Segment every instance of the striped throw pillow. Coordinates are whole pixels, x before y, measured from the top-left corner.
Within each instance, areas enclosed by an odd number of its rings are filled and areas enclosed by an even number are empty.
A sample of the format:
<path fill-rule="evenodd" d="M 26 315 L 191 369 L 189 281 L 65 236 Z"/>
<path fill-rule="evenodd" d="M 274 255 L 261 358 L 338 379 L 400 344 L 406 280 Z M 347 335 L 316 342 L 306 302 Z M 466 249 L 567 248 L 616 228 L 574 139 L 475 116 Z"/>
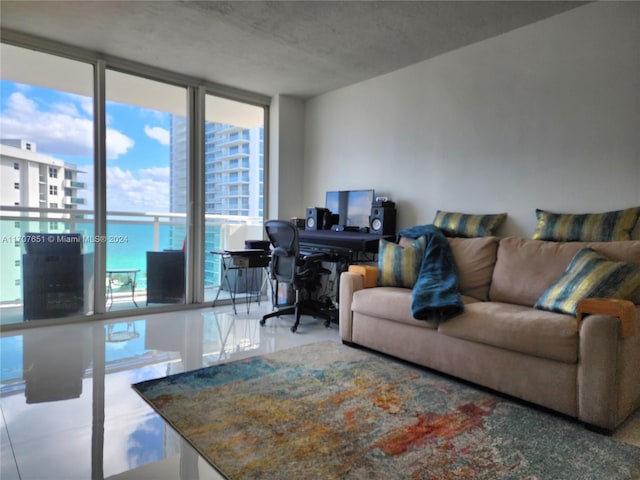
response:
<path fill-rule="evenodd" d="M 468 214 L 453 212 L 447 212 L 438 210 L 434 219 L 433 225 L 439 228 L 446 236 L 453 237 L 474 237 L 493 236 L 496 229 L 503 223 L 507 216 L 507 213 L 493 214 Z"/>
<path fill-rule="evenodd" d="M 612 261 L 586 246 L 578 251 L 563 274 L 546 290 L 534 306 L 535 308 L 573 315 L 575 316 L 579 300 L 586 298 L 595 298 L 599 297 L 621 299 L 628 299 L 634 291 L 640 287 L 640 264 Z"/>
<path fill-rule="evenodd" d="M 599 213 L 577 214 L 555 213 L 537 209 L 536 213 L 538 224 L 532 239 L 556 241 L 614 241 L 629 240 L 640 215 L 640 207 L 636 207 L 622 210 Z"/>
<path fill-rule="evenodd" d="M 403 247 L 395 243 L 380 239 L 379 244 L 378 267 L 378 285 L 408 288 L 413 288 L 417 278 L 426 246 L 426 238 L 423 236 L 415 240 L 411 245 Z"/>

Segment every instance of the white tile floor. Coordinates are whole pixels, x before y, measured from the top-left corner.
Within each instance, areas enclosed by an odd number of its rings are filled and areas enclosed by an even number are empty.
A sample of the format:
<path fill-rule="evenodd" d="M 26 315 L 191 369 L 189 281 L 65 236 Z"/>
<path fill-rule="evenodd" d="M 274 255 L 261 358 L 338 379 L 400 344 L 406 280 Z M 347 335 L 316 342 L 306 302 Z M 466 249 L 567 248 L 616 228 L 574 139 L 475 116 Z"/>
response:
<path fill-rule="evenodd" d="M 304 317 L 297 334 L 290 333 L 291 317 L 269 320 L 266 327 L 259 327 L 258 318 L 271 307 L 263 303 L 261 307 L 253 306 L 249 316 L 242 307 L 235 316 L 230 307 L 138 316 L 112 322 L 47 327 L 4 333 L 0 339 L 2 367 L 0 428 L 1 436 L 0 479 L 5 480 L 142 479 L 165 480 L 195 480 L 222 478 L 131 389 L 131 383 L 317 341 L 328 340 L 339 341 L 337 325 L 325 328 L 322 320 Z M 640 446 L 640 414 L 636 415 L 614 436 Z"/>
<path fill-rule="evenodd" d="M 234 316 L 231 307 L 209 308 L 184 312 L 144 315 L 111 322 L 88 323 L 32 329 L 4 333 L 1 339 L 2 370 L 0 427 L 2 448 L 0 478 L 4 480 L 140 479 L 181 480 L 215 479 L 222 478 L 133 391 L 130 384 L 148 379 L 326 339 L 339 341 L 337 325 L 326 328 L 322 320 L 304 316 L 297 334 L 291 333 L 292 316 L 270 319 L 265 327 L 260 327 L 257 320 L 271 308 L 265 301 L 261 307 L 252 304 L 250 316 L 243 307 Z"/>

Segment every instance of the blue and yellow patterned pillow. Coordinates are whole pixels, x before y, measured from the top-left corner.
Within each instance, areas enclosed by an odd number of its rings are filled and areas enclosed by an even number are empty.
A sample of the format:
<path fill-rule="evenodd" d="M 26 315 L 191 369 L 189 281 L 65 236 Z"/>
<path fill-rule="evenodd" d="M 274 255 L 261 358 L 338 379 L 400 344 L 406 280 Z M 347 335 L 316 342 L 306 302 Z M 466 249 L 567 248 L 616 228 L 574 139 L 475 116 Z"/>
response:
<path fill-rule="evenodd" d="M 555 213 L 537 209 L 536 213 L 538 224 L 532 239 L 556 241 L 614 241 L 629 240 L 640 215 L 640 207 L 636 207 L 622 210 L 599 213 L 577 214 Z"/>
<path fill-rule="evenodd" d="M 634 291 L 640 287 L 640 264 L 612 261 L 586 246 L 578 251 L 563 274 L 546 290 L 534 306 L 535 308 L 573 315 L 575 316 L 578 302 L 584 298 L 605 298 L 628 299 Z"/>
<path fill-rule="evenodd" d="M 408 288 L 413 288 L 417 278 L 426 246 L 426 238 L 423 236 L 415 240 L 411 245 L 403 247 L 395 243 L 380 239 L 379 244 L 378 267 L 378 285 Z"/>
<path fill-rule="evenodd" d="M 496 229 L 503 223 L 507 216 L 507 213 L 481 215 L 477 214 L 468 214 L 453 212 L 447 212 L 438 210 L 434 219 L 433 225 L 439 228 L 446 236 L 455 237 L 465 237 L 469 238 L 474 237 L 493 236 Z"/>

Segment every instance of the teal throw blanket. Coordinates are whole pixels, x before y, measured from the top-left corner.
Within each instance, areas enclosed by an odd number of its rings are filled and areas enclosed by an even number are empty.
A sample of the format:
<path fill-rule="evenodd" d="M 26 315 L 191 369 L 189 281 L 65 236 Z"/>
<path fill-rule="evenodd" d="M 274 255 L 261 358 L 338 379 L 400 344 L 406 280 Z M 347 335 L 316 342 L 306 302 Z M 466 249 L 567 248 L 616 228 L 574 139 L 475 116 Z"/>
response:
<path fill-rule="evenodd" d="M 432 320 L 445 321 L 463 312 L 464 306 L 459 293 L 457 271 L 452 253 L 447 239 L 439 228 L 431 224 L 414 226 L 399 232 L 398 236 L 415 239 L 422 236 L 426 236 L 426 246 L 418 277 L 412 292 L 412 304 L 411 308 L 413 317 L 419 320 Z"/>

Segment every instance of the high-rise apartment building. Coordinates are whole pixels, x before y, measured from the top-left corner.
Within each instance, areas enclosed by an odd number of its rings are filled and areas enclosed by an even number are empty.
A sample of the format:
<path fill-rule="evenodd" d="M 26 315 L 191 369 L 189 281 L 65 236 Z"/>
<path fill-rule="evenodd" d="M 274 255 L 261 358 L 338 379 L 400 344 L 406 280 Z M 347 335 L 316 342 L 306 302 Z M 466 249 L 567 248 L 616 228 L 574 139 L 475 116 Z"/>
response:
<path fill-rule="evenodd" d="M 61 233 L 69 230 L 70 215 L 64 210 L 74 210 L 85 203 L 84 199 L 79 197 L 79 191 L 86 188 L 85 183 L 77 181 L 79 171 L 77 166 L 48 155 L 37 153 L 35 142 L 19 139 L 1 139 L 0 144 L 0 207 L 2 211 L 2 220 L 0 220 L 0 258 L 2 274 L 0 276 L 0 302 L 22 301 L 22 257 L 25 234 L 31 232 Z"/>
<path fill-rule="evenodd" d="M 208 121 L 205 125 L 205 213 L 217 215 L 262 218 L 263 213 L 264 145 L 264 127 L 247 128 Z M 171 211 L 186 212 L 187 147 L 186 136 L 186 118 L 173 116 L 171 123 Z M 219 280 L 220 267 L 218 257 L 205 257 L 205 285 L 215 285 Z M 208 223 L 205 232 L 205 252 L 221 248 L 220 227 Z"/>

